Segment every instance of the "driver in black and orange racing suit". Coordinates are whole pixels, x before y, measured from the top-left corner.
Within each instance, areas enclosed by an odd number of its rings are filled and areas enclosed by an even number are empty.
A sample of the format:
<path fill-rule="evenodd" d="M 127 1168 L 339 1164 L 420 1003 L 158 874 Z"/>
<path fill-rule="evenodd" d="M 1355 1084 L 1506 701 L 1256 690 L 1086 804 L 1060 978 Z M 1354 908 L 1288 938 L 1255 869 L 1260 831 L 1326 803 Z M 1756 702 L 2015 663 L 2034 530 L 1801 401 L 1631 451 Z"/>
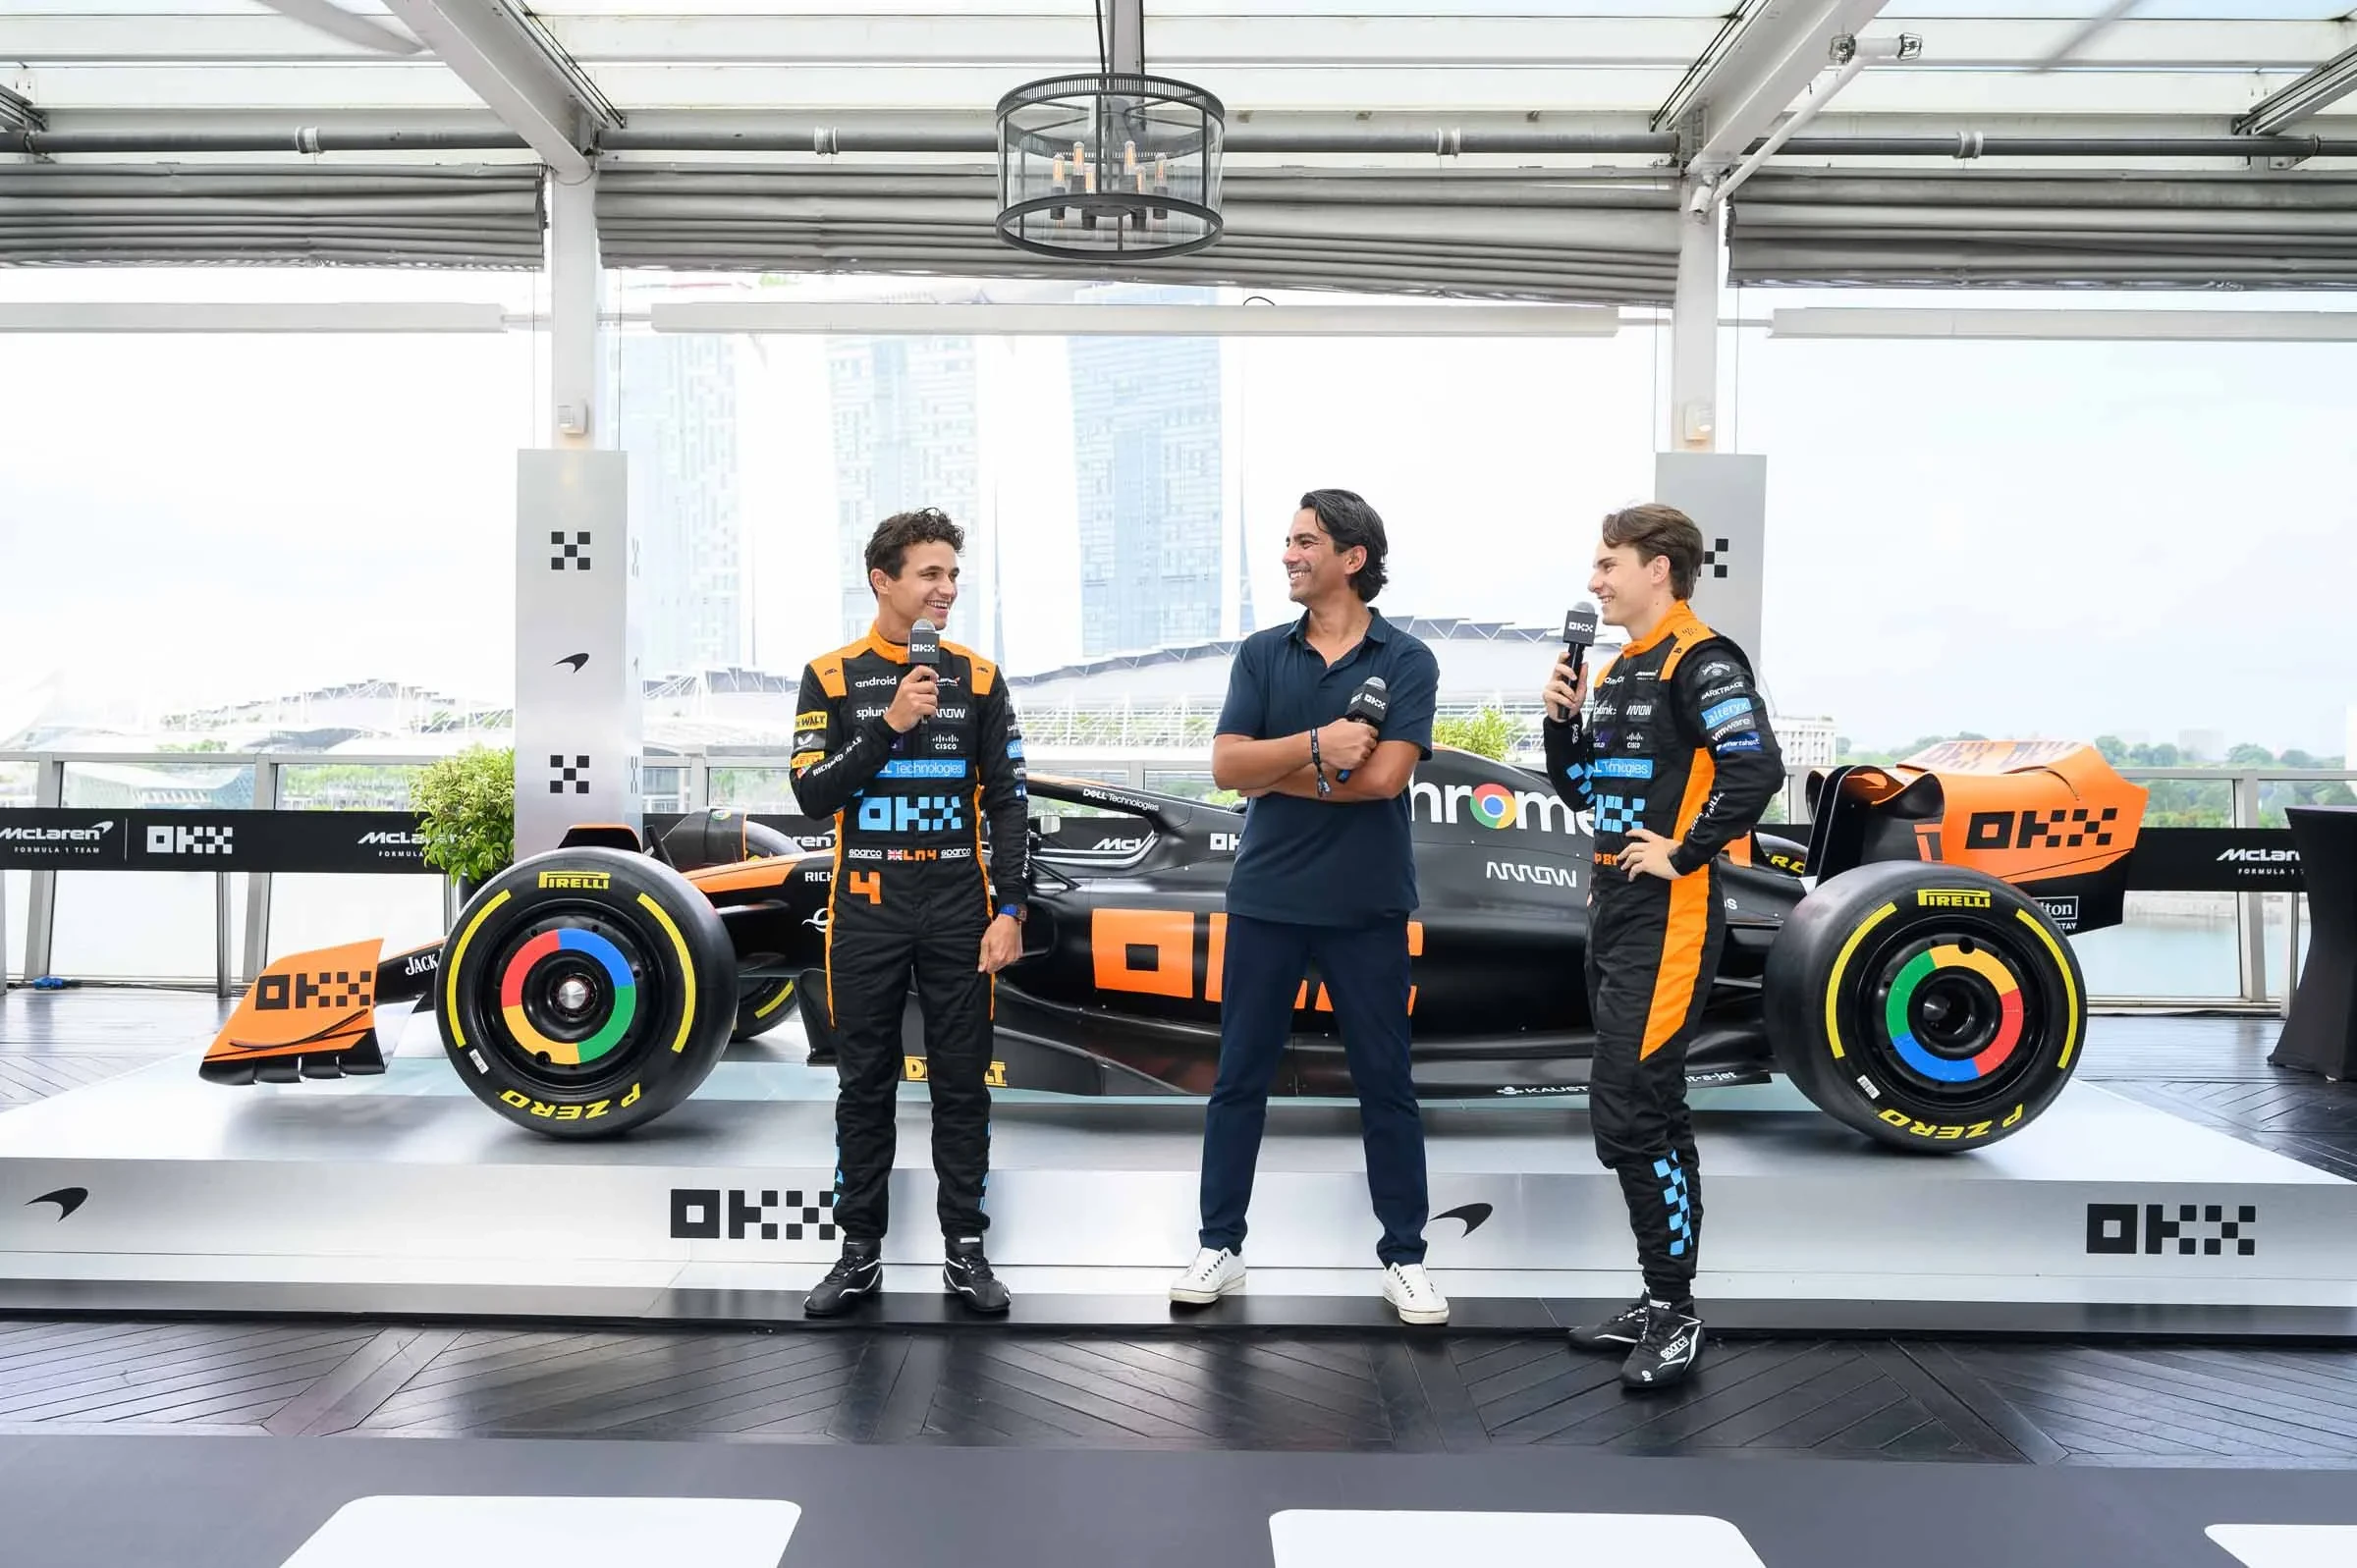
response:
<path fill-rule="evenodd" d="M 1565 721 L 1551 714 L 1544 730 L 1548 773 L 1557 791 L 1576 810 L 1593 813 L 1594 864 L 1589 898 L 1586 976 L 1596 1039 L 1590 1078 L 1590 1113 L 1598 1159 L 1620 1179 L 1646 1287 L 1643 1297 L 1605 1323 L 1572 1332 L 1580 1345 L 1630 1349 L 1622 1379 L 1630 1387 L 1664 1386 L 1684 1375 L 1702 1341 L 1692 1300 L 1702 1210 L 1699 1168 L 1685 1091 L 1685 1051 L 1709 996 L 1725 937 L 1725 897 L 1714 864 L 1725 850 L 1745 848 L 1759 816 L 1785 782 L 1781 754 L 1745 653 L 1698 620 L 1684 598 L 1664 595 L 1658 622 L 1632 625 L 1634 635 L 1603 673 L 1584 722 L 1574 702 Z"/>
<path fill-rule="evenodd" d="M 811 662 L 804 673 L 797 712 L 793 788 L 806 815 L 834 818 L 837 845 L 827 932 L 827 1004 L 839 1040 L 835 1221 L 845 1240 L 844 1262 L 804 1302 L 812 1316 L 840 1310 L 876 1287 L 895 1151 L 897 1086 L 904 1076 L 903 1017 L 912 968 L 924 1022 L 939 1218 L 945 1238 L 945 1282 L 980 1311 L 1005 1311 L 1008 1296 L 983 1260 L 994 976 L 977 966 L 987 926 L 1000 914 L 1020 922 L 1028 894 L 1026 788 L 1021 734 L 1000 674 L 991 662 L 954 643 L 941 643 L 933 712 L 902 731 L 886 717 L 910 671 L 906 644 L 891 642 L 880 626 L 860 641 Z M 987 883 L 982 859 L 984 823 L 989 827 Z"/>

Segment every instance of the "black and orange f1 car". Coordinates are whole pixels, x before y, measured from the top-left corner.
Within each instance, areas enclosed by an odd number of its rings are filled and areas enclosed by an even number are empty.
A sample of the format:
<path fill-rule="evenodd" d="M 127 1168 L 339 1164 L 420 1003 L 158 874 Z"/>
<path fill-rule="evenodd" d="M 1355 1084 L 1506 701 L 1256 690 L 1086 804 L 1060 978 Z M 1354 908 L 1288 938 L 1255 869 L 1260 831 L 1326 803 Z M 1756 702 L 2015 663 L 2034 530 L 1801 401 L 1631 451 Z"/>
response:
<path fill-rule="evenodd" d="M 2067 936 L 2119 921 L 2144 795 L 2085 745 L 1959 741 L 1888 769 L 1848 767 L 1812 777 L 1807 841 L 1755 833 L 1723 867 L 1730 936 L 1687 1070 L 1698 1083 L 1755 1083 L 1781 1071 L 1829 1114 L 1887 1144 L 1936 1151 L 1984 1146 L 2030 1122 L 2071 1076 L 2085 1029 L 2085 992 Z M 452 1065 L 472 1093 L 518 1124 L 558 1137 L 620 1133 L 676 1107 L 702 1081 L 732 1040 L 783 1021 L 792 999 L 814 1048 L 832 1044 L 822 968 L 834 860 L 730 812 L 686 818 L 648 846 L 629 828 L 576 828 L 561 848 L 519 862 L 476 892 L 444 943 L 385 958 L 377 942 L 296 955 L 272 964 L 241 1003 L 204 1060 L 205 1077 L 240 1084 L 382 1071 L 374 1008 L 420 998 L 431 1006 Z M 1239 811 L 1169 795 L 1032 775 L 1035 890 L 1021 958 L 999 977 L 995 1083 L 1079 1095 L 1206 1094 L 1216 1074 L 1226 883 L 1244 821 Z M 1445 750 L 1420 766 L 1410 786 L 1421 906 L 1411 929 L 1415 1082 L 1432 1099 L 1583 1095 L 1592 1041 L 1581 979 L 1590 844 L 1586 827 L 1534 773 Z M 1329 996 L 1305 974 L 1282 1094 L 1348 1093 Z M 911 1021 L 909 1075 L 921 1073 L 922 1042 Z"/>

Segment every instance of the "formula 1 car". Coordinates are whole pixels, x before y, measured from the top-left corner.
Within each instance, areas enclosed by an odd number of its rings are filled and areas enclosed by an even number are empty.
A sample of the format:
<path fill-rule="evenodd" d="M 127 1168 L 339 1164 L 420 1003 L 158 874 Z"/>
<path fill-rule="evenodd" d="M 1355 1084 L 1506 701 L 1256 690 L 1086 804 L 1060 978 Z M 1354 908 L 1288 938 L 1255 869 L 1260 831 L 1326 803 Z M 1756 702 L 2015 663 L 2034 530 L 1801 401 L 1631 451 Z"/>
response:
<path fill-rule="evenodd" d="M 2084 986 L 2067 935 L 2118 922 L 2144 795 L 2087 747 L 2065 742 L 1947 742 L 1891 769 L 1847 767 L 1813 776 L 1807 842 L 1757 832 L 1721 862 L 1729 936 L 1687 1067 L 1695 1083 L 1752 1083 L 1782 1072 L 1826 1112 L 1883 1143 L 1933 1152 L 1986 1146 L 2029 1123 L 2071 1076 L 2085 1029 Z M 370 942 L 281 959 L 260 976 L 206 1055 L 204 1076 L 230 1084 L 382 1071 L 374 1007 L 428 997 L 453 1066 L 473 1093 L 516 1123 L 552 1136 L 606 1136 L 648 1122 L 691 1094 L 735 1037 L 780 1022 L 793 997 L 815 1054 L 834 1045 L 822 964 L 835 868 L 832 851 L 806 849 L 737 813 L 687 817 L 645 847 L 631 828 L 576 828 L 559 849 L 519 862 L 474 892 L 446 942 L 387 957 Z M 1226 884 L 1245 819 L 1240 811 L 1167 794 L 1032 775 L 1035 888 L 1021 954 L 996 987 L 993 1085 L 1084 1095 L 1207 1094 L 1216 1073 Z M 1582 1096 L 1593 1043 L 1581 977 L 1590 842 L 1585 825 L 1536 774 L 1446 748 L 1418 767 L 1409 789 L 1421 906 L 1410 925 L 1414 1081 L 1430 1099 Z M 1280 1094 L 1349 1093 L 1329 995 L 1305 974 Z M 923 1076 L 922 1041 L 911 1006 L 905 1076 Z"/>

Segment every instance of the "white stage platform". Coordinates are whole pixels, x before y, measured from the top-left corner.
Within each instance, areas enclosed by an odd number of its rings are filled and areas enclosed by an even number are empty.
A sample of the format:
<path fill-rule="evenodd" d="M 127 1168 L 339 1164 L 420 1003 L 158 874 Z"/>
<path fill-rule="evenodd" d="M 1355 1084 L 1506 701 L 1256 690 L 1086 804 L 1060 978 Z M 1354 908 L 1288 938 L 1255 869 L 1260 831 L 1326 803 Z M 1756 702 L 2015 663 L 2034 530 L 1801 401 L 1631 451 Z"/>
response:
<path fill-rule="evenodd" d="M 798 1297 L 840 1250 L 825 1206 L 833 1165 L 832 1072 L 777 1060 L 725 1062 L 690 1103 L 631 1137 L 598 1144 L 550 1141 L 514 1128 L 466 1094 L 418 1022 L 382 1078 L 229 1089 L 200 1082 L 191 1055 L 0 1115 L 0 1307 L 25 1310 L 287 1312 L 798 1321 Z M 1927 1158 L 1879 1149 L 1821 1115 L 1781 1085 L 1696 1092 L 1706 1210 L 1701 1296 L 1719 1318 L 1800 1331 L 1928 1328 L 2347 1333 L 2357 1324 L 2357 1185 L 2082 1083 L 2028 1129 L 1985 1151 Z M 1323 1102 L 1273 1105 L 1253 1209 L 1250 1294 L 1206 1312 L 1170 1308 L 1163 1289 L 1193 1251 L 1200 1102 L 1073 1100 L 1007 1093 L 994 1111 L 990 1252 L 1031 1323 L 1356 1323 L 1373 1298 L 1375 1239 L 1352 1107 Z M 1529 1326 L 1566 1303 L 1626 1297 L 1634 1278 L 1618 1185 L 1595 1163 L 1576 1102 L 1489 1101 L 1427 1108 L 1431 1267 L 1458 1305 L 1457 1327 Z M 939 1317 L 938 1253 L 923 1090 L 904 1085 L 885 1302 Z"/>

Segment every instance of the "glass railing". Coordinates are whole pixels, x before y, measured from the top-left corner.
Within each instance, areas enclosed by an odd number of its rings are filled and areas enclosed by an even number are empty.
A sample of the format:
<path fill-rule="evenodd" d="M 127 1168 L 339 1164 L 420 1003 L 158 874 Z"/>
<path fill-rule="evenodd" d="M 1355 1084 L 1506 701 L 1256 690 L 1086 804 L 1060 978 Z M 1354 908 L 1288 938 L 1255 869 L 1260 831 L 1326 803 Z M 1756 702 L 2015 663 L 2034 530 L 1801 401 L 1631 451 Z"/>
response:
<path fill-rule="evenodd" d="M 235 985 L 282 954 L 362 936 L 384 936 L 390 951 L 440 936 L 447 911 L 443 885 L 431 877 L 185 872 L 37 872 L 0 871 L 0 949 L 11 981 L 48 974 L 97 981 Z M 2107 1006 L 2280 1008 L 2306 952 L 2306 901 L 2292 893 L 2134 892 L 2123 924 L 2074 939 L 2092 997 Z M 386 810 L 406 808 L 410 779 L 432 757 L 155 753 L 0 753 L 0 808 L 40 805 L 138 809 Z M 2122 769 L 2150 790 L 2147 827 L 2282 827 L 2284 807 L 2357 780 L 2357 771 Z M 784 753 L 717 751 L 650 756 L 641 772 L 650 813 L 725 807 L 750 812 L 795 813 Z M 1224 803 L 1208 772 L 1157 747 L 1148 754 L 1033 745 L 1033 769 Z M 1805 770 L 1796 770 L 1771 818 L 1806 824 Z"/>

